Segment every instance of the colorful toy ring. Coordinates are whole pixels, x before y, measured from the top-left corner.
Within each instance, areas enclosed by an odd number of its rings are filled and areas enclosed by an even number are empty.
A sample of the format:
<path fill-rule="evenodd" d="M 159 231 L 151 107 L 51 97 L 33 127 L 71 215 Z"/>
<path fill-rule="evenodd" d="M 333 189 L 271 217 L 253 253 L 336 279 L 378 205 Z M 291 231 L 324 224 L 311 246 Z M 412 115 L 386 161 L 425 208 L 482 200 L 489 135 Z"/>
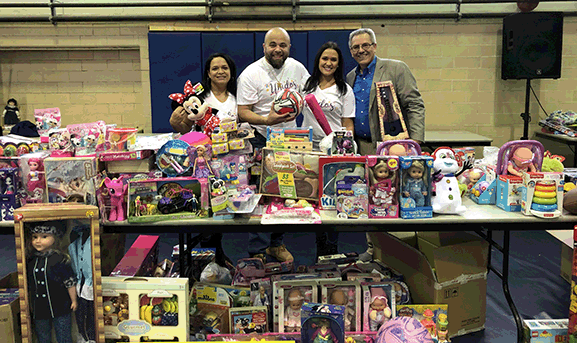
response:
<path fill-rule="evenodd" d="M 536 191 L 555 191 L 556 187 L 556 185 L 552 184 L 548 185 L 548 184 L 537 183 L 536 187 L 535 188 Z"/>
<path fill-rule="evenodd" d="M 533 199 L 533 203 L 539 204 L 542 205 L 550 205 L 558 203 L 556 198 L 544 198 L 536 196 L 534 196 Z"/>
<path fill-rule="evenodd" d="M 556 198 L 556 192 L 552 191 L 535 191 L 534 194 L 535 197 L 544 198 Z"/>
<path fill-rule="evenodd" d="M 554 212 L 556 209 L 557 211 L 557 204 L 546 205 L 542 204 L 532 203 L 531 208 L 531 209 L 542 212 Z"/>

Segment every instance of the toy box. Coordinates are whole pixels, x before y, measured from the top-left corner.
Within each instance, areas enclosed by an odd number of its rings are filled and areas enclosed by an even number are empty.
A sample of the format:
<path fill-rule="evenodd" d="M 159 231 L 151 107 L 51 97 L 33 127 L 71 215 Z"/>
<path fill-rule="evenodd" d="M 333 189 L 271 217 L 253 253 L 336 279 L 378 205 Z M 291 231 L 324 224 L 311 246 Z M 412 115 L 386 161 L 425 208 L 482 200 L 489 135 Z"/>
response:
<path fill-rule="evenodd" d="M 347 219 L 368 218 L 368 194 L 366 181 L 364 177 L 352 176 L 345 176 L 343 180 L 338 180 L 336 186 L 336 209 L 338 218 Z"/>
<path fill-rule="evenodd" d="M 104 342 L 102 302 L 100 234 L 97 207 L 78 203 L 52 204 L 27 204 L 14 212 L 14 223 L 17 255 L 21 326 L 22 330 L 22 342 L 27 343 L 35 341 L 35 333 L 33 328 L 34 309 L 39 307 L 34 305 L 34 299 L 42 294 L 57 297 L 52 303 L 56 306 L 66 305 L 70 303 L 66 288 L 52 287 L 48 295 L 42 286 L 36 287 L 33 277 L 45 277 L 44 271 L 35 269 L 33 265 L 37 262 L 42 263 L 41 257 L 37 257 L 31 247 L 32 229 L 36 232 L 54 232 L 55 243 L 60 243 L 55 251 L 69 256 L 72 269 L 68 270 L 78 278 L 85 277 L 86 283 L 76 285 L 76 292 L 79 297 L 84 298 L 85 302 L 79 302 L 78 311 L 94 312 L 94 316 L 85 318 L 85 325 L 79 326 L 73 321 L 72 333 L 78 332 L 80 337 L 99 342 Z M 61 271 L 68 269 L 62 266 Z"/>
<path fill-rule="evenodd" d="M 240 287 L 227 285 L 202 282 L 203 285 L 213 287 L 218 287 L 223 289 L 229 296 L 230 300 L 231 307 L 249 307 L 253 306 L 251 300 L 251 289 L 248 287 Z"/>
<path fill-rule="evenodd" d="M 523 343 L 547 343 L 568 342 L 572 342 L 567 340 L 568 330 L 568 319 L 538 319 L 536 320 L 523 320 L 523 328 L 524 332 Z"/>
<path fill-rule="evenodd" d="M 21 174 L 19 168 L 0 168 L 0 213 L 1 217 L 0 220 L 5 221 L 10 221 L 14 219 L 14 210 L 21 207 L 25 192 L 22 185 L 21 178 Z"/>
<path fill-rule="evenodd" d="M 39 151 L 32 153 L 26 154 L 20 157 L 19 163 L 25 187 L 25 195 L 23 192 L 23 204 L 28 203 L 38 203 L 47 202 L 46 186 L 46 182 L 44 166 L 44 159 L 50 155 L 44 151 Z"/>
<path fill-rule="evenodd" d="M 78 202 L 96 206 L 96 190 L 94 182 L 94 177 L 101 171 L 101 166 L 95 157 L 49 157 L 44 160 L 44 166 L 46 179 L 48 199 L 50 203 L 74 202 Z"/>
<path fill-rule="evenodd" d="M 40 136 L 47 135 L 48 131 L 52 129 L 56 129 L 60 127 L 61 123 L 61 113 L 59 108 L 48 108 L 46 109 L 35 109 L 34 114 L 36 126 L 38 128 L 38 132 Z"/>
<path fill-rule="evenodd" d="M 343 317 L 345 331 L 362 331 L 361 321 L 362 305 L 361 287 L 359 281 L 327 281 L 321 280 L 319 284 L 321 292 L 320 298 L 320 302 L 324 304 L 328 304 L 344 306 Z"/>
<path fill-rule="evenodd" d="M 521 200 L 522 198 L 521 189 L 523 186 L 523 179 L 520 177 L 512 175 L 500 175 L 496 181 L 496 203 L 497 207 L 509 212 L 521 212 Z"/>
<path fill-rule="evenodd" d="M 369 197 L 368 212 L 369 218 L 397 218 L 399 209 L 399 161 L 398 157 L 392 156 L 367 156 L 366 169 L 366 178 L 369 189 Z"/>
<path fill-rule="evenodd" d="M 153 222 L 166 220 L 185 219 L 203 218 L 208 217 L 209 211 L 209 203 L 208 199 L 209 195 L 208 184 L 206 179 L 198 179 L 190 177 L 178 177 L 174 178 L 165 178 L 130 181 L 128 189 L 128 221 L 132 223 L 141 222 Z"/>
<path fill-rule="evenodd" d="M 330 155 L 352 155 L 356 153 L 356 148 L 354 140 L 352 131 L 348 130 L 336 130 L 334 132 L 331 149 L 330 151 Z"/>
<path fill-rule="evenodd" d="M 432 208 L 430 200 L 431 194 L 431 175 L 433 163 L 433 158 L 429 156 L 400 156 L 400 211 L 401 217 L 405 219 L 428 218 L 432 218 Z M 417 174 L 413 178 L 411 174 L 413 170 L 418 170 Z"/>
<path fill-rule="evenodd" d="M 362 317 L 363 319 L 363 331 L 377 331 L 385 323 L 396 316 L 396 293 L 394 285 L 391 283 L 367 283 L 365 282 L 361 284 L 363 307 Z"/>
<path fill-rule="evenodd" d="M 299 198 L 316 201 L 318 200 L 318 176 L 319 168 L 318 159 L 321 154 L 317 152 L 302 152 L 264 148 L 262 155 L 262 168 L 260 188 L 260 194 L 268 195 L 294 199 Z"/>
<path fill-rule="evenodd" d="M 414 305 L 405 305 L 397 306 L 397 316 L 404 316 L 417 319 L 427 330 L 435 342 L 441 343 L 444 342 L 449 342 L 448 321 L 448 306 L 445 304 L 422 304 Z"/>
<path fill-rule="evenodd" d="M 187 341 L 189 337 L 188 284 L 188 278 L 142 278 L 102 277 L 102 289 L 105 339 L 122 339 L 129 342 L 138 342 L 152 340 L 168 340 L 172 341 L 176 338 L 181 342 Z"/>
<path fill-rule="evenodd" d="M 470 193 L 470 198 L 478 204 L 496 204 L 496 179 L 495 166 L 486 166 L 483 174 L 475 184 L 471 186 Z"/>
<path fill-rule="evenodd" d="M 302 319 L 301 342 L 344 342 L 345 336 L 344 322 L 343 318 L 344 306 L 323 304 L 319 303 L 307 303 L 302 305 Z"/>
<path fill-rule="evenodd" d="M 137 128 L 121 128 L 114 127 L 106 129 L 106 135 L 104 144 L 107 151 L 129 151 L 136 141 Z"/>
<path fill-rule="evenodd" d="M 301 308 L 304 302 L 318 302 L 318 282 L 315 280 L 303 280 L 301 281 L 283 281 L 276 283 L 278 293 L 275 308 L 276 314 L 273 320 L 279 319 L 274 325 L 278 325 L 278 332 L 301 332 Z"/>
<path fill-rule="evenodd" d="M 227 187 L 236 187 L 242 185 L 248 185 L 248 176 L 246 168 L 247 161 L 245 155 L 226 155 L 210 161 L 211 169 L 213 170 L 215 178 L 223 180 Z"/>
<path fill-rule="evenodd" d="M 102 152 L 105 148 L 105 144 L 106 125 L 104 121 L 98 121 L 93 123 L 73 124 L 67 125 L 66 128 L 70 134 L 70 138 L 74 151 L 74 156 L 95 156 L 96 152 Z"/>
<path fill-rule="evenodd" d="M 206 334 L 228 333 L 230 328 L 229 323 L 229 310 L 232 304 L 231 299 L 227 292 L 221 287 L 210 286 L 200 283 L 195 283 L 191 289 L 190 306 L 191 328 L 193 328 L 196 337 L 206 339 Z"/>
<path fill-rule="evenodd" d="M 267 139 L 266 148 L 306 151 L 311 151 L 313 148 L 313 144 L 312 139 L 313 131 L 311 127 L 307 128 L 274 128 L 269 126 L 267 129 Z"/>
<path fill-rule="evenodd" d="M 236 334 L 248 334 L 255 333 L 260 334 L 268 332 L 268 325 L 267 306 L 252 306 L 250 307 L 233 308 L 229 309 L 229 323 L 230 327 L 229 332 Z"/>
<path fill-rule="evenodd" d="M 19 303 L 18 274 L 14 272 L 0 279 L 0 335 L 6 343 L 20 343 L 22 338 L 19 322 L 20 307 Z"/>
<path fill-rule="evenodd" d="M 522 213 L 526 215 L 533 215 L 544 218 L 553 218 L 561 215 L 563 207 L 563 192 L 564 180 L 562 172 L 544 172 L 540 173 L 525 173 L 523 176 L 523 182 L 524 186 L 521 190 L 522 195 L 521 206 Z"/>
<path fill-rule="evenodd" d="M 264 264 L 260 258 L 244 258 L 238 260 L 236 268 L 234 273 L 233 280 L 233 285 L 238 286 L 250 286 L 251 281 L 254 279 L 259 279 L 265 277 L 265 269 Z"/>
<path fill-rule="evenodd" d="M 319 187 L 323 187 L 319 191 L 319 205 L 320 209 L 327 210 L 336 209 L 336 182 L 344 179 L 345 175 L 364 177 L 364 170 L 365 158 L 357 156 L 341 156 L 337 157 L 321 156 L 319 158 Z"/>
<path fill-rule="evenodd" d="M 152 276 L 158 262 L 158 248 L 159 236 L 139 235 L 135 241 L 121 260 L 111 273 L 110 276 Z"/>

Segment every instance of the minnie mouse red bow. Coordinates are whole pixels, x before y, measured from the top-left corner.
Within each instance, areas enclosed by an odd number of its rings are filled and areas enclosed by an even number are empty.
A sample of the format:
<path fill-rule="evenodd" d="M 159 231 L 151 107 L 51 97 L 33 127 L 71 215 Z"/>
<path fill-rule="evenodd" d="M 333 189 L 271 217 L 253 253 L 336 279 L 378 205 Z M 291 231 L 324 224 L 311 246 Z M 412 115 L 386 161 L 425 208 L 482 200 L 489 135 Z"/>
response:
<path fill-rule="evenodd" d="M 181 104 L 184 102 L 185 98 L 189 96 L 190 95 L 194 95 L 196 94 L 195 90 L 196 86 L 193 87 L 193 86 L 190 80 L 187 80 L 184 86 L 184 94 L 180 93 L 174 93 L 169 95 L 169 98 Z"/>

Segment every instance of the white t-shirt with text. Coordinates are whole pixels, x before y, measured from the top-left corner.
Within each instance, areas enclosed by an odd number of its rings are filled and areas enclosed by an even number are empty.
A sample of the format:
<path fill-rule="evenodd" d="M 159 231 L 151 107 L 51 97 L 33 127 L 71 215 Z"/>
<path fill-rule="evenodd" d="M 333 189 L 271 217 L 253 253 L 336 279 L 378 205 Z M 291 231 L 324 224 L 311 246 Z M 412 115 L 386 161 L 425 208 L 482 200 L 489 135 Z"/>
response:
<path fill-rule="evenodd" d="M 213 92 L 211 91 L 209 96 L 204 100 L 211 108 L 219 110 L 218 111 L 217 115 L 221 121 L 238 121 L 237 109 L 237 105 L 235 96 L 229 93 L 226 102 L 221 102 L 215 97 Z"/>

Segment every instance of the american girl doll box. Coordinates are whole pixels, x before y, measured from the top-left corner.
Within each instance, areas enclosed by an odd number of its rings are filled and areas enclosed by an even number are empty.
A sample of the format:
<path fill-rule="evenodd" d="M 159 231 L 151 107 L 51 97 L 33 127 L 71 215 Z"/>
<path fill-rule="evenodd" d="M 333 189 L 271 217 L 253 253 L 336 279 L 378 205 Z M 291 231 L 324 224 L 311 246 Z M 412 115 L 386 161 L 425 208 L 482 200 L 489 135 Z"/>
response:
<path fill-rule="evenodd" d="M 343 318 L 344 320 L 344 330 L 357 332 L 362 331 L 361 321 L 362 303 L 361 284 L 357 281 L 325 281 L 321 280 L 319 284 L 321 292 L 320 302 L 324 304 L 328 304 L 344 306 Z"/>
<path fill-rule="evenodd" d="M 325 210 L 332 210 L 336 209 L 336 186 L 338 181 L 343 180 L 347 176 L 355 176 L 364 177 L 364 165 L 366 161 L 365 157 L 353 156 L 321 156 L 319 159 L 319 187 L 323 187 L 319 189 L 319 208 Z"/>
<path fill-rule="evenodd" d="M 260 193 L 267 195 L 293 199 L 300 198 L 308 200 L 318 201 L 319 175 L 319 157 L 323 154 L 316 152 L 304 152 L 276 149 L 264 148 L 262 154 L 262 170 L 260 188 Z"/>
<path fill-rule="evenodd" d="M 400 156 L 400 210 L 401 217 L 405 219 L 428 218 L 432 218 L 431 193 L 432 189 L 431 186 L 432 182 L 431 178 L 432 174 L 433 158 L 429 156 Z"/>
<path fill-rule="evenodd" d="M 167 178 L 153 179 L 130 181 L 128 185 L 128 221 L 132 223 L 143 222 L 153 222 L 167 220 L 204 218 L 209 216 L 209 198 L 208 184 L 206 179 L 198 179 L 190 177 L 175 177 Z"/>
<path fill-rule="evenodd" d="M 395 156 L 366 156 L 366 178 L 369 189 L 369 193 L 368 214 L 369 218 L 397 218 L 399 211 L 399 159 Z"/>
<path fill-rule="evenodd" d="M 19 279 L 22 337 L 22 343 L 30 343 L 38 339 L 49 342 L 52 329 L 69 341 L 89 341 L 104 342 L 100 257 L 100 237 L 97 207 L 78 203 L 54 204 L 28 204 L 16 210 L 14 214 L 14 221 Z"/>

